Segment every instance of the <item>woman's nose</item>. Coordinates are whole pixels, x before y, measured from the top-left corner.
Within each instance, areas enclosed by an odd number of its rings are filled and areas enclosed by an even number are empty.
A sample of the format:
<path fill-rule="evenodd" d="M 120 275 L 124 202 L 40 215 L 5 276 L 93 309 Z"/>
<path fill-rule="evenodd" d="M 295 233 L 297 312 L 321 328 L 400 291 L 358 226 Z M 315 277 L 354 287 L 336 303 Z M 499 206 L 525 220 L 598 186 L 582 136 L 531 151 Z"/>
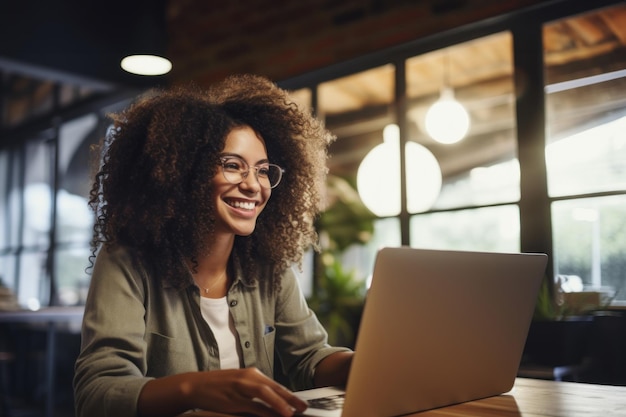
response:
<path fill-rule="evenodd" d="M 261 187 L 259 182 L 255 174 L 251 169 L 243 178 L 242 182 L 240 184 L 241 187 L 247 190 L 257 192 L 259 191 Z"/>

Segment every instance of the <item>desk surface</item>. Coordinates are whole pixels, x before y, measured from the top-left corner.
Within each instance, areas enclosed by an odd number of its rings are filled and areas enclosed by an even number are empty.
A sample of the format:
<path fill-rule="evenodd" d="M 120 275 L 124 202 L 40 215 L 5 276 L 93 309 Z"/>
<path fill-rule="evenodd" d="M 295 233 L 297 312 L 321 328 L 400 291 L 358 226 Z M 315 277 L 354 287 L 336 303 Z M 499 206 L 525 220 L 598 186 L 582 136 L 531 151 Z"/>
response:
<path fill-rule="evenodd" d="M 29 322 L 33 323 L 40 322 L 64 322 L 81 321 L 83 317 L 84 307 L 46 307 L 36 311 L 26 310 L 4 311 L 0 311 L 0 322 Z"/>
<path fill-rule="evenodd" d="M 626 386 L 609 386 L 579 383 L 517 378 L 513 390 L 507 394 L 408 415 L 403 417 L 584 417 L 626 417 Z M 205 411 L 194 411 L 183 415 L 187 417 L 228 417 L 228 415 Z"/>
<path fill-rule="evenodd" d="M 498 396 L 428 411 L 411 415 L 417 417 L 456 417 L 467 416 L 494 417 L 498 416 L 517 417 L 584 417 L 594 416 L 609 417 L 626 416 L 626 387 L 567 382 L 560 382 L 521 378 L 517 378 L 514 388 L 509 393 Z"/>

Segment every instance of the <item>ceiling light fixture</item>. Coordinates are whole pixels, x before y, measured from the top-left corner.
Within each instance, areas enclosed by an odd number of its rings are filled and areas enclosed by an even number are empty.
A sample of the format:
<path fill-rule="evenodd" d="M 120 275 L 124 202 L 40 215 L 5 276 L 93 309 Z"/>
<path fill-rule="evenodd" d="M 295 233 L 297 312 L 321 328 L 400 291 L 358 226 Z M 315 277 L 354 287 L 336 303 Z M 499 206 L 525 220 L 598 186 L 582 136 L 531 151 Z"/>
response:
<path fill-rule="evenodd" d="M 167 31 L 165 17 L 165 2 L 152 2 L 144 0 L 138 16 L 136 16 L 136 23 L 129 41 L 126 53 L 120 63 L 121 67 L 126 71 L 133 74 L 148 76 L 155 76 L 167 74 L 172 68 L 172 63 L 165 56 L 167 41 L 166 35 Z"/>
<path fill-rule="evenodd" d="M 366 207 L 379 217 L 399 215 L 401 208 L 400 165 L 400 136 L 399 127 L 394 124 L 386 125 L 383 131 L 384 142 L 373 148 L 364 158 L 357 171 L 357 189 L 360 197 Z M 407 210 L 411 213 L 417 213 L 429 210 L 437 200 L 442 186 L 442 176 L 440 167 L 434 155 L 425 147 L 413 141 L 408 141 L 405 146 L 407 198 Z"/>
<path fill-rule="evenodd" d="M 120 65 L 127 72 L 139 75 L 153 76 L 166 74 L 172 70 L 172 63 L 167 59 L 163 57 L 155 55 L 149 55 L 143 54 L 141 55 L 131 55 L 122 59 Z"/>
<path fill-rule="evenodd" d="M 445 144 L 450 144 L 455 143 L 463 139 L 468 133 L 470 126 L 470 117 L 466 109 L 460 102 L 455 99 L 453 90 L 450 86 L 448 79 L 449 73 L 449 60 L 448 53 L 444 54 L 444 84 L 441 90 L 440 97 L 428 110 L 425 116 L 425 128 L 427 133 L 436 141 Z"/>

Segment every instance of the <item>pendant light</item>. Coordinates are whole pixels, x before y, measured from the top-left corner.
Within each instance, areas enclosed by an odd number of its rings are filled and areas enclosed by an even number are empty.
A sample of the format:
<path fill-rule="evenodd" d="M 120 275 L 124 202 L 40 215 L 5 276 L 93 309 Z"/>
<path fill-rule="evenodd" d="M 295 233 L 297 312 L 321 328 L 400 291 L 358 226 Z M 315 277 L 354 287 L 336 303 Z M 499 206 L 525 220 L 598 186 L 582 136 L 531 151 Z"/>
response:
<path fill-rule="evenodd" d="M 150 76 L 163 75 L 167 73 L 171 70 L 172 66 L 171 62 L 167 58 L 156 55 L 140 54 L 135 54 L 124 57 L 121 61 L 120 66 L 126 71 L 133 74 Z"/>
<path fill-rule="evenodd" d="M 447 144 L 455 143 L 461 140 L 467 135 L 470 125 L 470 118 L 468 113 L 464 106 L 454 98 L 454 92 L 448 80 L 449 72 L 449 57 L 447 51 L 444 55 L 444 80 L 439 99 L 428 110 L 425 117 L 425 128 L 427 133 L 436 141 L 440 143 Z"/>
<path fill-rule="evenodd" d="M 357 171 L 357 190 L 362 201 L 373 213 L 380 217 L 399 215 L 401 208 L 400 157 L 400 135 L 398 125 L 390 124 L 385 127 L 383 131 L 384 142 L 376 146 L 364 157 Z M 407 198 L 407 209 L 409 213 L 417 213 L 426 211 L 431 208 L 438 198 L 442 184 L 442 176 L 440 166 L 434 155 L 425 147 L 413 141 L 408 141 L 405 146 Z"/>
<path fill-rule="evenodd" d="M 119 65 L 126 71 L 133 74 L 148 76 L 155 76 L 167 74 L 172 68 L 172 63 L 165 56 L 166 42 L 165 2 L 162 1 L 153 3 L 144 1 L 140 10 L 136 25 L 134 27 L 133 33 L 129 41 L 127 52 Z"/>

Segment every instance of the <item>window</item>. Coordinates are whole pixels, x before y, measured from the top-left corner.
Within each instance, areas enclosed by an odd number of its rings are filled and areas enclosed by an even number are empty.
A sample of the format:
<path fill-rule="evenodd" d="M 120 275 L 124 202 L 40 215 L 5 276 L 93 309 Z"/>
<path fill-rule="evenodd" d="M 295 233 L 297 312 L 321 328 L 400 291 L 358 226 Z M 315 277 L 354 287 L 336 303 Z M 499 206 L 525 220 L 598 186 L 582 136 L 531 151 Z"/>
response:
<path fill-rule="evenodd" d="M 4 284 L 10 287 L 16 295 L 20 306 L 35 309 L 47 304 L 72 305 L 83 303 L 89 279 L 85 271 L 87 266 L 93 218 L 87 203 L 90 184 L 90 163 L 89 146 L 99 141 L 101 129 L 98 117 L 92 114 L 63 123 L 58 132 L 58 137 L 33 138 L 17 148 L 2 150 L 0 158 L 8 163 L 0 165 L 2 201 L 0 208 L 4 220 L 0 228 L 0 275 Z"/>
<path fill-rule="evenodd" d="M 546 114 L 546 160 L 549 196 L 552 200 L 551 208 L 555 257 L 555 274 L 573 276 L 582 284 L 578 289 L 606 292 L 611 296 L 616 292 L 616 301 L 626 303 L 626 239 L 622 237 L 626 223 L 626 101 L 626 44 L 615 32 L 607 28 L 616 27 L 621 16 L 626 15 L 626 9 L 622 5 L 552 22 L 544 26 Z M 565 39 L 569 40 L 572 49 L 577 46 L 580 53 L 554 52 Z"/>
<path fill-rule="evenodd" d="M 85 300 L 89 279 L 86 269 L 90 252 L 89 245 L 92 233 L 93 215 L 87 203 L 91 181 L 90 177 L 92 156 L 89 147 L 99 141 L 101 132 L 98 117 L 94 114 L 89 114 L 80 118 L 69 121 L 62 126 L 59 133 L 59 189 L 57 194 L 56 243 L 54 266 L 59 301 L 60 305 L 69 305 L 82 304 Z"/>
<path fill-rule="evenodd" d="M 545 15 L 535 14 L 528 24 L 543 29 L 543 43 L 505 30 L 467 41 L 433 49 L 416 47 L 418 53 L 404 53 L 404 58 L 392 59 L 362 71 L 309 85 L 316 113 L 339 138 L 331 147 L 330 174 L 340 176 L 358 188 L 357 173 L 362 162 L 371 151 L 385 142 L 385 128 L 393 123 L 399 126 L 400 143 L 418 144 L 435 157 L 442 177 L 436 197 L 425 206 L 411 205 L 412 180 L 433 181 L 430 175 L 410 173 L 417 164 L 407 159 L 403 166 L 407 173 L 406 207 L 400 207 L 399 197 L 390 198 L 388 178 L 379 183 L 378 200 L 393 200 L 393 208 L 379 213 L 374 237 L 368 247 L 346 251 L 346 263 L 355 265 L 365 275 L 371 268 L 376 246 L 407 244 L 415 247 L 493 251 L 517 251 L 537 245 L 552 257 L 554 274 L 579 275 L 587 287 L 623 287 L 626 280 L 619 254 L 626 253 L 624 243 L 618 238 L 625 207 L 622 200 L 626 191 L 626 95 L 626 57 L 623 31 L 618 30 L 626 10 L 622 4 L 545 24 L 539 20 Z M 536 132 L 517 123 L 525 115 L 516 105 L 525 93 L 525 71 L 545 72 L 545 150 L 525 155 L 522 167 L 517 153 L 523 146 L 527 152 L 535 144 L 524 141 Z M 436 100 L 451 95 L 466 108 L 471 124 L 464 138 L 457 143 L 438 143 L 426 126 L 426 115 Z M 534 42 L 533 47 L 543 51 L 545 68 L 529 67 L 514 69 L 515 54 L 526 53 L 526 48 L 514 48 L 514 36 L 520 36 L 516 44 Z M 522 170 L 542 191 L 540 204 L 547 209 L 535 210 L 536 191 L 521 188 Z M 546 158 L 547 172 L 529 176 L 542 156 Z M 387 171 L 401 170 L 395 164 L 379 164 Z M 449 117 L 445 121 L 448 127 L 460 124 Z M 572 236 L 577 234 L 580 245 L 573 245 Z M 626 301 L 624 290 L 617 300 Z M 535 216 L 547 217 L 537 223 Z M 523 130 L 525 138 L 517 137 Z"/>
<path fill-rule="evenodd" d="M 623 293 L 625 289 L 624 277 L 626 277 L 626 236 L 623 232 L 626 228 L 626 194 L 605 197 L 579 198 L 557 201 L 552 204 L 553 221 L 557 274 L 580 277 L 583 289 L 595 291 L 607 292 L 610 297 L 618 290 L 617 299 L 622 301 L 626 298 Z"/>
<path fill-rule="evenodd" d="M 501 251 L 519 250 L 519 211 L 515 203 L 520 199 L 519 166 L 516 157 L 515 117 L 511 33 L 503 32 L 450 47 L 412 57 L 401 63 L 406 70 L 406 94 L 406 124 L 400 129 L 403 114 L 398 114 L 397 79 L 399 70 L 396 65 L 388 64 L 319 84 L 317 114 L 338 138 L 330 150 L 330 175 L 343 177 L 358 190 L 363 201 L 380 219 L 376 221 L 373 238 L 366 247 L 353 247 L 343 253 L 343 263 L 357 270 L 360 276 L 368 276 L 371 272 L 376 250 L 382 246 L 398 246 L 407 240 L 410 245 L 428 248 L 447 248 Z M 455 97 L 466 107 L 472 123 L 465 138 L 457 143 L 439 143 L 431 137 L 425 126 L 426 114 L 445 89 L 452 89 Z M 372 164 L 375 175 L 365 181 L 365 185 L 374 185 L 370 200 L 364 193 L 359 173 L 376 152 L 390 144 L 388 135 L 396 136 L 391 148 L 387 148 L 399 157 L 400 135 L 404 135 L 406 164 L 406 207 L 401 207 L 399 159 L 394 162 L 379 160 Z M 410 216 L 410 225 L 404 233 L 401 220 L 402 212 Z M 435 165 L 431 172 L 421 168 L 433 161 Z M 383 207 L 373 207 L 373 203 L 388 203 Z M 455 125 L 457 121 L 448 119 L 443 123 Z M 423 154 L 429 158 L 412 160 Z"/>
<path fill-rule="evenodd" d="M 509 204 L 517 202 L 520 196 L 519 169 L 516 152 L 515 115 L 511 33 L 503 32 L 407 59 L 407 87 L 410 105 L 409 118 L 416 127 L 413 131 L 414 139 L 433 151 L 442 169 L 442 186 L 437 198 L 428 211 L 435 212 L 412 215 L 410 225 L 410 246 L 426 248 L 498 251 L 519 251 L 519 213 L 517 206 Z M 453 90 L 453 95 L 469 114 L 470 125 L 465 137 L 454 143 L 440 143 L 429 134 L 426 128 L 427 113 L 437 100 L 442 100 L 446 89 Z M 449 113 L 440 121 L 445 126 L 461 123 Z"/>
<path fill-rule="evenodd" d="M 329 150 L 329 176 L 343 179 L 356 190 L 357 186 L 357 175 L 361 162 L 368 153 L 383 142 L 383 133 L 385 126 L 395 122 L 392 107 L 394 100 L 394 66 L 389 64 L 323 83 L 318 86 L 318 101 L 317 116 L 324 120 L 326 127 L 338 137 Z M 354 270 L 356 278 L 366 280 L 372 272 L 374 259 L 378 248 L 385 246 L 396 246 L 400 244 L 400 225 L 396 218 L 386 219 L 375 220 L 373 237 L 365 247 L 356 245 L 343 252 L 341 261 L 345 270 Z M 378 169 L 387 170 L 398 169 L 398 167 L 382 166 Z"/>
<path fill-rule="evenodd" d="M 516 252 L 520 251 L 519 236 L 519 211 L 517 205 L 505 205 L 494 207 L 487 207 L 413 216 L 411 220 L 411 246 L 420 248 L 501 252 Z"/>

